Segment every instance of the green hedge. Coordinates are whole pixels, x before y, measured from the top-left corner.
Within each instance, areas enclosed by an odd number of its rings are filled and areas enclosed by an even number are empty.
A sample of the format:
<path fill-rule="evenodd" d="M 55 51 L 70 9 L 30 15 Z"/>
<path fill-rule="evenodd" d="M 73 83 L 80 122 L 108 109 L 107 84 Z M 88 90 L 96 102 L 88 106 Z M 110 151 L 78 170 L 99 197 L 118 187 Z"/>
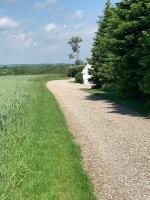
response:
<path fill-rule="evenodd" d="M 75 79 L 76 83 L 81 83 L 82 85 L 83 81 L 83 74 L 80 72 L 79 72 L 75 75 Z"/>

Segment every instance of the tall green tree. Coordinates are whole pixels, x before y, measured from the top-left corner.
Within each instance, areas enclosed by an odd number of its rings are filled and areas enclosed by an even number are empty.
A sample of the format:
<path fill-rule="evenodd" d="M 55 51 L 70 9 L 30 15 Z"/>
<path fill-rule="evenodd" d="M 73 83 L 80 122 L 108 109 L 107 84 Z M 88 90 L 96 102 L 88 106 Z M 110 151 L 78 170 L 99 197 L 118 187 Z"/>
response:
<path fill-rule="evenodd" d="M 143 92 L 145 97 L 148 101 L 149 98 L 149 105 L 150 103 L 150 4 L 149 0 L 144 0 L 146 1 L 141 2 L 141 6 L 144 7 L 144 15 L 142 18 L 142 22 L 144 29 L 140 35 L 140 36 L 138 39 L 138 45 L 136 49 L 135 50 L 135 55 L 138 59 L 139 64 L 142 66 L 141 70 L 139 72 L 141 76 L 141 79 L 138 83 L 139 87 L 141 92 Z"/>
<path fill-rule="evenodd" d="M 91 75 L 92 75 L 91 81 L 98 87 L 100 87 L 105 83 L 115 83 L 116 86 L 121 95 L 125 96 L 129 98 L 137 98 L 146 100 L 150 100 L 150 0 L 122 0 L 114 6 L 116 7 L 112 7 L 109 0 L 106 4 L 103 17 L 99 18 L 98 25 L 98 30 L 94 39 L 94 42 L 92 50 L 92 56 L 90 62 L 92 65 Z"/>
<path fill-rule="evenodd" d="M 73 53 L 69 54 L 69 58 L 71 59 L 75 59 L 73 58 L 77 59 L 75 60 L 75 64 L 80 64 L 80 58 L 79 60 L 80 50 L 80 43 L 83 42 L 81 38 L 82 37 L 77 36 L 73 36 L 68 42 L 68 43 L 70 46 L 72 50 L 72 52 Z"/>
<path fill-rule="evenodd" d="M 148 100 L 149 98 L 149 104 L 150 102 L 150 29 L 148 30 L 143 32 L 143 36 L 139 39 L 140 44 L 140 48 L 138 49 L 137 50 L 137 54 L 141 57 L 138 58 L 140 58 L 139 61 L 142 67 L 142 71 L 141 69 L 140 74 L 142 77 L 141 81 L 139 81 L 139 85 L 140 89 L 145 95 Z M 140 56 L 139 54 L 139 52 L 141 52 Z M 150 24 L 150 21 L 149 22 Z"/>
<path fill-rule="evenodd" d="M 149 57 L 147 61 L 144 56 L 147 56 L 149 47 L 148 42 L 150 24 L 149 17 L 149 0 L 123 0 L 117 4 L 116 8 L 115 13 L 117 20 L 113 22 L 116 23 L 116 28 L 112 31 L 111 36 L 113 39 L 112 47 L 111 48 L 115 58 L 116 58 L 115 66 L 115 70 L 118 76 L 118 85 L 120 89 L 121 93 L 128 97 L 135 98 L 142 96 L 142 93 L 148 91 L 143 86 L 148 78 L 146 74 L 149 70 Z"/>
<path fill-rule="evenodd" d="M 109 21 L 113 14 L 113 9 L 114 9 L 111 4 L 110 1 L 107 1 L 104 12 L 104 15 L 101 17 L 99 17 L 98 26 L 98 30 L 96 33 L 94 40 L 92 51 L 92 56 L 89 62 L 92 64 L 92 68 L 90 72 L 92 76 L 91 80 L 95 85 L 97 87 L 101 87 L 103 83 L 110 82 L 112 82 L 114 79 L 114 73 L 112 68 L 111 67 L 110 59 L 112 55 L 108 48 L 110 36 L 109 31 Z"/>

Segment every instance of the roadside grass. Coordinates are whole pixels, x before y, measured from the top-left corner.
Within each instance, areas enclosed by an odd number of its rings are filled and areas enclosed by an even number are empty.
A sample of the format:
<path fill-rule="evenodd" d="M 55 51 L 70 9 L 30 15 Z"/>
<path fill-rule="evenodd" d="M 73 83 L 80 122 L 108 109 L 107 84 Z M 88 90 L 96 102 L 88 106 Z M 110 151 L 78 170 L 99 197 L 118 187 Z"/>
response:
<path fill-rule="evenodd" d="M 3 200 L 95 200 L 95 196 L 93 192 L 93 188 L 89 179 L 82 167 L 79 147 L 75 143 L 72 136 L 69 131 L 63 114 L 60 110 L 59 106 L 52 94 L 47 89 L 45 85 L 48 80 L 61 79 L 65 77 L 55 75 L 49 76 L 33 76 L 1 77 L 0 82 L 0 146 L 0 150 L 1 154 L 0 159 L 0 199 Z"/>
<path fill-rule="evenodd" d="M 110 92 L 99 89 L 84 89 L 85 91 L 89 93 L 97 96 L 101 98 L 99 99 L 106 99 L 112 101 L 116 103 L 118 103 L 128 108 L 133 110 L 134 111 L 138 112 L 144 116 L 149 117 L 150 115 L 150 110 L 143 102 L 136 100 L 132 100 L 126 99 L 117 95 L 113 92 Z"/>

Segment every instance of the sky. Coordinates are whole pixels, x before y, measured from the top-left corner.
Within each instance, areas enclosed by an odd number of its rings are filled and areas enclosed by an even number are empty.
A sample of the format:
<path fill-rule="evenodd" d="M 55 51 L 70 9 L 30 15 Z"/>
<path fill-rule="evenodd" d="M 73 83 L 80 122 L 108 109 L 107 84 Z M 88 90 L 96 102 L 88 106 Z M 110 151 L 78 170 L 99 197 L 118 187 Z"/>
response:
<path fill-rule="evenodd" d="M 0 64 L 30 64 L 53 63 L 70 63 L 68 55 L 72 51 L 67 43 L 70 38 L 77 35 L 81 37 L 83 41 L 81 45 L 81 49 L 80 58 L 85 61 L 90 55 L 94 35 L 97 29 L 97 24 L 98 16 L 102 15 L 104 7 L 106 0 L 0 0 Z M 118 0 L 112 0 L 112 3 L 114 3 Z"/>

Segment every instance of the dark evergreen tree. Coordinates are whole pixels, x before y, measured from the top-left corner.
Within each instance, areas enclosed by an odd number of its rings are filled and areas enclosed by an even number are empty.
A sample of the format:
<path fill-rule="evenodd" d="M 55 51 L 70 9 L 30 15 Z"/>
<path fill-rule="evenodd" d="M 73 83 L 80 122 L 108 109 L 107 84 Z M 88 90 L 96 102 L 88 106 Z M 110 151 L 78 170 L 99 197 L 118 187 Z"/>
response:
<path fill-rule="evenodd" d="M 100 17 L 99 16 L 98 26 L 98 30 L 94 39 L 94 41 L 92 51 L 92 56 L 90 60 L 91 65 L 92 63 L 92 68 L 90 72 L 92 76 L 91 81 L 92 82 L 94 83 L 96 87 L 101 87 L 103 83 L 110 82 L 113 80 L 114 80 L 114 76 L 113 71 L 109 62 L 109 57 L 111 57 L 111 53 L 108 48 L 109 34 L 109 21 L 111 17 L 113 12 L 113 8 L 111 5 L 110 1 L 107 1 L 106 6 L 104 12 L 104 16 Z"/>
<path fill-rule="evenodd" d="M 138 83 L 139 85 L 140 91 L 144 93 L 144 98 L 149 101 L 149 106 L 150 104 L 150 4 L 149 0 L 144 0 L 146 1 L 141 2 L 141 5 L 144 9 L 144 17 L 143 15 L 142 20 L 141 24 L 142 24 L 144 29 L 141 34 L 138 40 L 138 45 L 136 49 L 135 50 L 135 55 L 138 59 L 139 64 L 143 67 L 141 69 L 139 72 L 140 76 L 141 74 L 141 79 Z"/>
<path fill-rule="evenodd" d="M 149 5 L 147 0 L 123 0 L 117 4 L 116 11 L 117 21 L 117 25 L 113 31 L 112 36 L 113 40 L 112 47 L 112 51 L 116 59 L 115 66 L 115 70 L 118 76 L 118 85 L 121 91 L 121 93 L 128 97 L 138 97 L 142 96 L 143 89 L 145 90 L 142 85 L 143 81 L 147 81 L 147 75 L 145 76 L 146 71 L 145 70 L 147 64 L 143 61 L 147 53 L 147 41 L 145 45 L 141 44 L 148 39 L 148 35 L 144 34 L 146 30 L 146 34 L 150 27 L 149 18 Z M 142 48 L 146 50 L 142 52 Z"/>
<path fill-rule="evenodd" d="M 125 96 L 129 98 L 138 98 L 143 100 L 148 100 L 150 105 L 150 0 L 121 0 L 114 8 L 111 6 L 110 1 L 107 2 L 105 8 L 103 17 L 99 18 L 98 25 L 98 30 L 95 37 L 92 52 L 92 56 L 90 62 L 92 65 L 91 75 L 92 75 L 91 81 L 98 87 L 100 87 L 104 84 L 111 83 L 115 83 L 116 86 L 121 95 Z"/>

